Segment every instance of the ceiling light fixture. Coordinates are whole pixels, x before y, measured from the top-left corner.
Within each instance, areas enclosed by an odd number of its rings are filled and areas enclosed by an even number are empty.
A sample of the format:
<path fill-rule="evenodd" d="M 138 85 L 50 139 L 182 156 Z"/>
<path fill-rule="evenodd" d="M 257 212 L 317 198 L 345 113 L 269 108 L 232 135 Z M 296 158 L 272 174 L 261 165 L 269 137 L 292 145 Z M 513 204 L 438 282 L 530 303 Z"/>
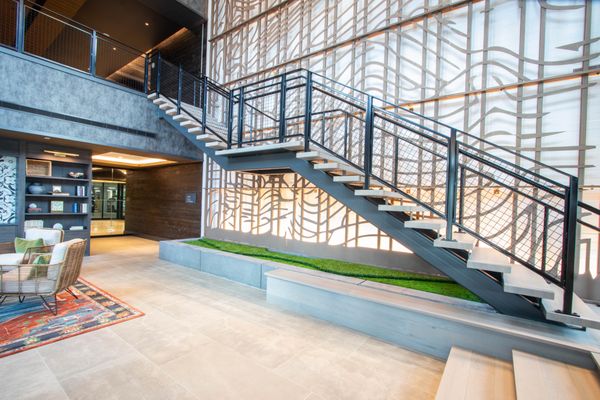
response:
<path fill-rule="evenodd" d="M 60 151 L 48 150 L 44 150 L 45 153 L 51 154 L 57 157 L 65 158 L 68 157 L 79 157 L 79 154 L 73 153 L 69 153 Z"/>
<path fill-rule="evenodd" d="M 145 22 L 144 24 L 147 28 L 150 24 L 149 22 Z"/>
<path fill-rule="evenodd" d="M 136 166 L 146 166 L 150 165 L 168 163 L 173 163 L 170 161 L 165 159 L 157 158 L 151 158 L 133 155 L 125 154 L 114 152 L 109 152 L 103 154 L 93 155 L 92 158 L 95 161 L 102 161 L 110 163 L 122 164 Z"/>

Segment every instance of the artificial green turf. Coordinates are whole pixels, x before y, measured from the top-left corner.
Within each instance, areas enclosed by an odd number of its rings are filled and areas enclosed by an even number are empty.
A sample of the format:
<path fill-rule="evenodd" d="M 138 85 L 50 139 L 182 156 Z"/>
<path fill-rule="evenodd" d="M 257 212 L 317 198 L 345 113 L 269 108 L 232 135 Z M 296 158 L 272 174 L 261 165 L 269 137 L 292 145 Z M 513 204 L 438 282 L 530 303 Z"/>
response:
<path fill-rule="evenodd" d="M 448 278 L 437 276 L 399 271 L 369 265 L 331 259 L 306 257 L 270 251 L 265 248 L 209 239 L 201 239 L 185 242 L 189 244 L 262 259 L 279 262 L 305 268 L 373 281 L 398 286 L 474 301 L 481 301 L 476 295 Z"/>

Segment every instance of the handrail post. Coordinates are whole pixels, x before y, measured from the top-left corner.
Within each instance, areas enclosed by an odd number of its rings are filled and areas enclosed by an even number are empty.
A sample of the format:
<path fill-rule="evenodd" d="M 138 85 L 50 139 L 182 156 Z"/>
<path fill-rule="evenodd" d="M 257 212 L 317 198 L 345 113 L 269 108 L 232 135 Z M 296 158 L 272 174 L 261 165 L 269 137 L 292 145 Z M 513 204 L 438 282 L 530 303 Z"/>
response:
<path fill-rule="evenodd" d="M 446 222 L 446 233 L 445 240 L 452 240 L 452 234 L 454 225 L 456 222 L 456 209 L 457 187 L 458 163 L 457 130 L 453 128 L 450 136 L 448 142 L 447 167 L 446 186 L 446 200 L 445 204 Z"/>
<path fill-rule="evenodd" d="M 287 83 L 287 77 L 285 73 L 281 74 L 280 92 L 279 122 L 279 142 L 282 143 L 284 142 L 286 130 L 286 120 L 285 116 L 286 110 L 286 105 Z"/>
<path fill-rule="evenodd" d="M 17 13 L 16 36 L 16 50 L 22 53 L 24 52 L 25 34 L 25 7 L 24 0 L 19 0 L 17 7 Z"/>
<path fill-rule="evenodd" d="M 206 76 L 203 76 L 203 80 L 202 109 L 202 119 L 201 124 L 202 122 L 202 134 L 206 134 L 206 128 L 208 97 L 208 80 Z"/>
<path fill-rule="evenodd" d="M 233 117 L 234 99 L 233 90 L 229 90 L 228 107 L 228 112 L 227 145 L 227 149 L 231 149 L 232 145 L 233 127 Z"/>
<path fill-rule="evenodd" d="M 148 94 L 149 71 L 149 55 L 146 53 L 144 56 L 144 94 Z"/>
<path fill-rule="evenodd" d="M 182 89 L 183 77 L 183 69 L 181 64 L 179 65 L 178 74 L 178 82 L 177 103 L 177 114 L 180 114 L 181 112 Z"/>
<path fill-rule="evenodd" d="M 96 75 L 96 67 L 97 45 L 97 33 L 94 29 L 92 32 L 91 38 L 90 49 L 90 58 L 89 63 L 90 61 L 89 70 L 91 75 L 94 76 Z"/>
<path fill-rule="evenodd" d="M 156 85 L 156 92 L 158 96 L 160 95 L 160 91 L 161 73 L 161 54 L 162 53 L 158 52 L 157 57 L 157 66 Z"/>
<path fill-rule="evenodd" d="M 238 115 L 237 138 L 237 144 L 238 148 L 242 148 L 242 141 L 244 126 L 244 91 L 244 87 L 239 87 L 238 110 Z"/>
<path fill-rule="evenodd" d="M 312 109 L 312 72 L 308 71 L 306 79 L 305 107 L 304 124 L 304 150 L 309 152 L 311 137 L 311 131 Z"/>
<path fill-rule="evenodd" d="M 368 95 L 367 100 L 366 114 L 365 121 L 365 137 L 364 156 L 364 160 L 363 165 L 365 173 L 364 180 L 364 189 L 368 190 L 370 186 L 370 177 L 372 169 L 372 162 L 373 128 L 373 97 Z"/>
<path fill-rule="evenodd" d="M 572 314 L 575 270 L 576 256 L 576 239 L 578 196 L 578 178 L 570 175 L 569 186 L 565 194 L 565 198 L 563 232 L 563 249 L 562 272 L 562 280 L 564 287 L 563 307 L 562 312 L 565 314 Z"/>

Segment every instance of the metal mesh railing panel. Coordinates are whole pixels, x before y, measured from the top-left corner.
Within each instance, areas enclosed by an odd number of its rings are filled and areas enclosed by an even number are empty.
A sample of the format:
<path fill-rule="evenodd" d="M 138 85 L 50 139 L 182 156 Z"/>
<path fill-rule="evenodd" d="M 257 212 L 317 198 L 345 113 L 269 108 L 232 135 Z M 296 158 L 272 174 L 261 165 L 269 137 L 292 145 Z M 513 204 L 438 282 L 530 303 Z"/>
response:
<path fill-rule="evenodd" d="M 18 3 L 13 0 L 0 0 L 0 45 L 8 46 L 13 48 L 16 47 L 17 12 Z"/>
<path fill-rule="evenodd" d="M 96 76 L 101 77 L 137 91 L 144 91 L 145 56 L 133 50 L 102 37 L 97 37 L 96 67 Z"/>

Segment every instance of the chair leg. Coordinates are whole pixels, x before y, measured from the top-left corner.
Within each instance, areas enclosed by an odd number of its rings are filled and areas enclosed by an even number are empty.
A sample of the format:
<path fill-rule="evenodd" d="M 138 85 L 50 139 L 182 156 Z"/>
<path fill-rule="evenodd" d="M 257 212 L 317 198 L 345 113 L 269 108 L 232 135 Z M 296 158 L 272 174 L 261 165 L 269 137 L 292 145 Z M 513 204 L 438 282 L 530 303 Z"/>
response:
<path fill-rule="evenodd" d="M 77 295 L 75 295 L 73 291 L 69 288 L 64 289 L 72 296 L 76 299 L 78 299 Z"/>
<path fill-rule="evenodd" d="M 54 299 L 54 308 L 52 308 L 51 304 L 47 302 L 47 300 L 41 294 L 40 296 L 46 308 L 56 316 L 58 312 L 58 304 L 56 296 L 56 294 L 53 295 Z"/>
<path fill-rule="evenodd" d="M 0 305 L 2 305 L 8 296 L 4 295 L 5 296 L 0 296 Z"/>
<path fill-rule="evenodd" d="M 21 296 L 19 295 L 18 297 L 19 303 L 23 303 L 24 299 L 25 301 L 25 296 Z"/>

